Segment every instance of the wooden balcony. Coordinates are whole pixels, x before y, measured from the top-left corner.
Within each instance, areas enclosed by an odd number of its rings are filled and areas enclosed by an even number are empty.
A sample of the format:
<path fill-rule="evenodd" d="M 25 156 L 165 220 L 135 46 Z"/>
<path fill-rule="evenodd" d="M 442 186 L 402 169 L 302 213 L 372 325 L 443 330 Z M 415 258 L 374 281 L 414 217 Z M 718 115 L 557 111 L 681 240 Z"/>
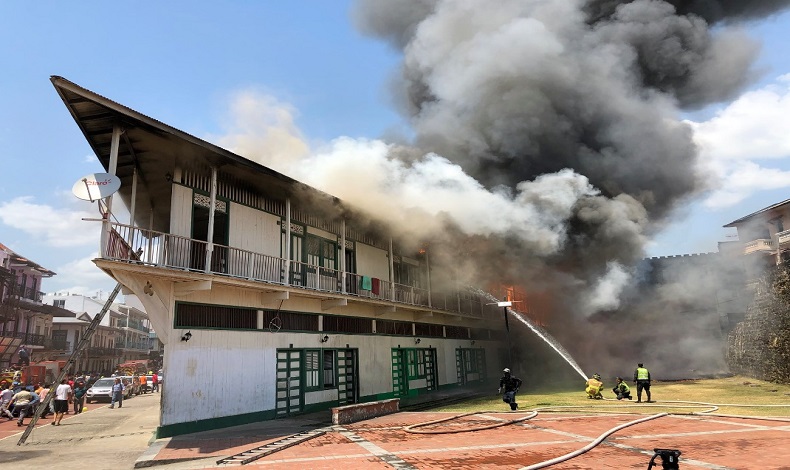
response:
<path fill-rule="evenodd" d="M 121 224 L 112 224 L 111 234 L 106 240 L 102 250 L 102 258 L 115 261 L 218 275 L 275 285 L 343 295 L 397 304 L 414 306 L 472 318 L 482 318 L 487 299 L 465 289 L 460 289 L 450 292 L 429 291 L 421 287 L 404 285 L 381 279 L 375 279 L 362 275 L 285 259 L 232 247 L 214 244 L 212 254 L 207 256 L 207 242 Z"/>

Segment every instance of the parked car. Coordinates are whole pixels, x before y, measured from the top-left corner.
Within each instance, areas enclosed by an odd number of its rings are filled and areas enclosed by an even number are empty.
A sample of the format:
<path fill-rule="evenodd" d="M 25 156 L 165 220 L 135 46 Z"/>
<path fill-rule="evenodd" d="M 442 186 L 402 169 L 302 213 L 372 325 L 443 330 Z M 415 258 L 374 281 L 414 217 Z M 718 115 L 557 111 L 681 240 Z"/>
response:
<path fill-rule="evenodd" d="M 120 376 L 125 386 L 124 393 L 124 399 L 128 399 L 135 395 L 139 395 L 141 393 L 140 389 L 140 385 L 139 378 L 131 376 Z"/>
<path fill-rule="evenodd" d="M 97 379 L 87 391 L 85 396 L 86 400 L 86 403 L 91 403 L 94 401 L 111 401 L 112 387 L 114 383 L 114 378 L 108 377 Z"/>

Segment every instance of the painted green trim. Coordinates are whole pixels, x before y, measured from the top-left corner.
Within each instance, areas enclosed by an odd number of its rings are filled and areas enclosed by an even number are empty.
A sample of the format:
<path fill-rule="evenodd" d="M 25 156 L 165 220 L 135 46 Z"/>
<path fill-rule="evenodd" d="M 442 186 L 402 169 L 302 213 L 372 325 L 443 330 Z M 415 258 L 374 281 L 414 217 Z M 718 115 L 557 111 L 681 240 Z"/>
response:
<path fill-rule="evenodd" d="M 178 423 L 157 427 L 155 435 L 157 439 L 174 436 L 230 427 L 257 422 L 265 420 L 271 420 L 275 418 L 276 414 L 275 410 L 267 410 L 258 412 L 200 420 L 184 423 Z"/>

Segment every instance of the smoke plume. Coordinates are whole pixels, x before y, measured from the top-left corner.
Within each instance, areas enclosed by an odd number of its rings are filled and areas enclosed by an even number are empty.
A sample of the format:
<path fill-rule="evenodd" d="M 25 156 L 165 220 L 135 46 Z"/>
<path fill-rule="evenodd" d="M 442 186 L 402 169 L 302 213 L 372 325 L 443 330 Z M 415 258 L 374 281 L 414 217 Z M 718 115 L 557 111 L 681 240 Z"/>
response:
<path fill-rule="evenodd" d="M 503 0 L 495 5 L 483 0 L 413 0 L 409 1 L 359 0 L 354 16 L 361 31 L 387 41 L 404 55 L 399 77 L 394 84 L 398 106 L 408 116 L 415 133 L 414 145 L 428 161 L 438 158 L 457 166 L 477 184 L 476 191 L 499 195 L 519 210 L 509 211 L 471 193 L 460 201 L 469 211 L 447 213 L 462 234 L 485 234 L 484 240 L 477 238 L 467 253 L 476 271 L 498 282 L 514 282 L 553 297 L 552 324 L 563 325 L 602 312 L 617 312 L 632 268 L 643 255 L 644 242 L 672 215 L 673 209 L 706 188 L 697 170 L 697 152 L 689 125 L 679 119 L 681 112 L 732 99 L 756 76 L 752 67 L 759 48 L 739 27 L 739 22 L 763 17 L 786 7 L 790 1 L 638 0 Z M 424 195 L 431 202 L 433 169 L 425 168 Z M 557 182 L 580 181 L 584 190 L 569 191 Z M 488 216 L 475 220 L 477 203 L 490 208 Z M 570 332 L 568 339 L 584 342 L 580 334 Z M 599 350 L 592 355 L 599 361 L 608 356 Z M 471 226 L 480 223 L 490 230 L 480 232 Z M 448 202 L 461 195 L 448 193 Z"/>
<path fill-rule="evenodd" d="M 502 0 L 495 4 L 482 0 L 358 0 L 353 16 L 361 31 L 388 42 L 403 55 L 399 74 L 392 84 L 396 105 L 410 121 L 415 137 L 409 144 L 342 138 L 305 153 L 298 130 L 271 130 L 272 121 L 291 123 L 289 113 L 275 113 L 278 119 L 262 119 L 262 135 L 271 136 L 262 145 L 237 135 L 224 145 L 338 197 L 377 219 L 389 218 L 389 230 L 420 243 L 430 239 L 431 266 L 454 266 L 454 279 L 481 286 L 516 285 L 526 289 L 528 298 L 540 298 L 551 327 L 568 349 L 597 364 L 609 361 L 619 367 L 623 356 L 634 351 L 597 347 L 603 340 L 643 345 L 654 332 L 619 327 L 636 323 L 643 312 L 677 290 L 662 290 L 648 299 L 633 293 L 635 265 L 643 258 L 646 241 L 674 214 L 672 210 L 707 188 L 697 169 L 697 153 L 691 126 L 680 118 L 681 112 L 734 98 L 756 76 L 752 67 L 759 47 L 739 29 L 739 22 L 764 17 L 788 5 L 789 1 L 639 0 Z M 672 343 L 665 343 L 649 356 L 675 365 L 684 362 Z M 270 147 L 274 138 L 291 143 L 292 155 L 279 156 Z M 694 341 L 680 329 L 680 344 Z M 696 293 L 687 289 L 682 298 Z"/>

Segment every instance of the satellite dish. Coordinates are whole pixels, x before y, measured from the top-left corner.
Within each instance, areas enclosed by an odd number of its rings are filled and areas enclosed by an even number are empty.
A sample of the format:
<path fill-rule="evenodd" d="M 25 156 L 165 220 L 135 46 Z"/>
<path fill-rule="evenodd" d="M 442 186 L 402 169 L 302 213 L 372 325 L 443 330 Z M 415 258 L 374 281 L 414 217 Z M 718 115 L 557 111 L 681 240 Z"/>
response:
<path fill-rule="evenodd" d="M 72 187 L 72 192 L 78 199 L 87 200 L 92 202 L 96 200 L 105 198 L 115 193 L 121 187 L 121 181 L 117 176 L 107 173 L 94 173 L 79 179 Z"/>

